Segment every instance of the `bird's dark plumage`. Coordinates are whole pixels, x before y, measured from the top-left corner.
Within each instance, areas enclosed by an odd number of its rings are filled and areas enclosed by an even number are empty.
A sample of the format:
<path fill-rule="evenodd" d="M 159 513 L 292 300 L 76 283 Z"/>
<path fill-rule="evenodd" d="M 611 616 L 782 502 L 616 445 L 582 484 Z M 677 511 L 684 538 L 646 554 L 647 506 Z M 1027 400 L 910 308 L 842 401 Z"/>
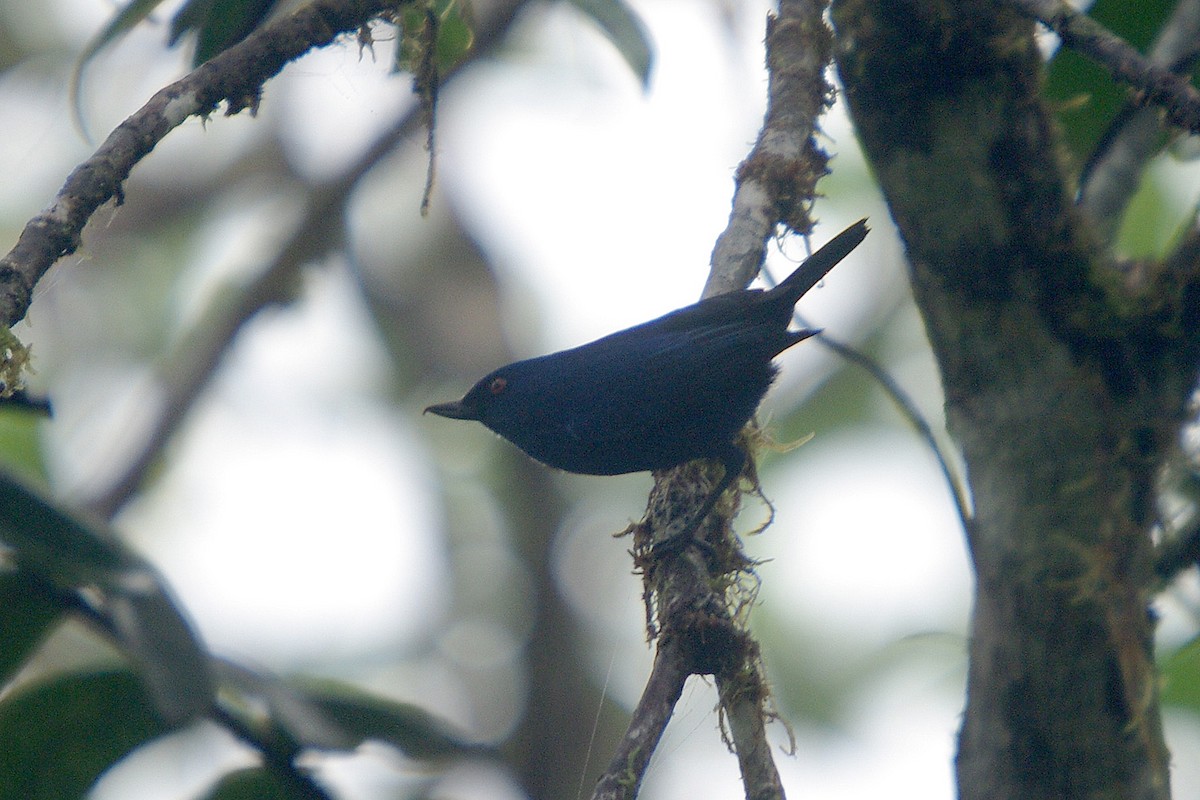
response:
<path fill-rule="evenodd" d="M 479 421 L 539 461 L 573 473 L 608 475 L 669 468 L 699 458 L 718 459 L 726 466 L 726 475 L 701 513 L 704 517 L 717 497 L 741 471 L 746 457 L 733 440 L 753 414 L 777 372 L 773 357 L 817 331 L 788 329 L 795 303 L 863 240 L 867 232 L 864 219 L 848 228 L 815 253 L 774 289 L 738 291 L 716 296 L 576 348 L 509 364 L 484 377 L 459 401 L 430 406 L 426 411 L 445 417 Z"/>

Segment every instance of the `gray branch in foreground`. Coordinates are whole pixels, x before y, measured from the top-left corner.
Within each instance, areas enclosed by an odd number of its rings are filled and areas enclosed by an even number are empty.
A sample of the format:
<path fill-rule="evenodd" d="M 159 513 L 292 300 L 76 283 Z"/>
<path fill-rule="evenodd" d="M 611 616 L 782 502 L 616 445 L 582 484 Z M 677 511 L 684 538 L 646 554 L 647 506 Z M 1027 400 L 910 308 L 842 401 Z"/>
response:
<path fill-rule="evenodd" d="M 781 0 L 778 16 L 769 18 L 767 32 L 768 104 L 763 127 L 751 152 L 738 168 L 731 214 L 726 228 L 718 237 L 711 259 L 711 271 L 702 296 L 706 297 L 744 288 L 757 274 L 764 261 L 768 242 L 773 239 L 780 223 L 802 235 L 809 235 L 812 225 L 809 213 L 818 180 L 826 174 L 828 158 L 812 141 L 818 131 L 817 120 L 831 101 L 834 92 L 823 74 L 832 57 L 832 36 L 822 16 L 826 3 L 819 0 Z"/>
<path fill-rule="evenodd" d="M 140 110 L 117 127 L 88 160 L 79 165 L 69 176 L 51 205 L 27 223 L 14 248 L 0 260 L 0 324 L 10 327 L 24 317 L 30 303 L 34 286 L 57 260 L 76 251 L 81 243 L 83 229 L 93 214 L 108 200 L 123 201 L 123 185 L 132 170 L 170 131 L 192 116 L 207 116 L 225 102 L 228 116 L 258 106 L 263 84 L 289 62 L 313 48 L 327 45 L 340 35 L 360 28 L 395 4 L 386 0 L 315 0 L 311 4 L 266 25 L 236 45 L 155 94 Z"/>
<path fill-rule="evenodd" d="M 659 553 L 643 543 L 655 541 L 654 530 L 695 512 L 694 503 L 673 504 L 669 499 L 691 491 L 701 498 L 708 492 L 704 481 L 696 479 L 696 464 L 657 473 L 646 520 L 635 535 L 635 563 L 646 575 L 647 591 L 657 609 L 657 651 L 653 671 L 612 762 L 596 786 L 593 799 L 616 800 L 636 797 L 647 767 L 688 677 L 712 673 L 717 678 L 729 741 L 739 761 L 746 797 L 783 800 L 784 792 L 766 734 L 768 692 L 758 657 L 758 646 L 745 630 L 741 616 L 731 605 L 736 594 L 718 588 L 750 567 L 730 526 L 731 507 L 710 516 L 702 527 L 707 545 L 690 544 L 683 553 Z M 767 246 L 780 224 L 805 235 L 811 230 L 810 210 L 819 178 L 826 173 L 827 158 L 814 143 L 817 121 L 833 95 L 824 73 L 832 58 L 832 33 L 824 20 L 825 0 L 781 0 L 778 13 L 767 20 L 768 105 L 762 130 L 754 147 L 739 167 L 729 223 L 715 245 L 704 297 L 743 288 L 762 267 Z"/>

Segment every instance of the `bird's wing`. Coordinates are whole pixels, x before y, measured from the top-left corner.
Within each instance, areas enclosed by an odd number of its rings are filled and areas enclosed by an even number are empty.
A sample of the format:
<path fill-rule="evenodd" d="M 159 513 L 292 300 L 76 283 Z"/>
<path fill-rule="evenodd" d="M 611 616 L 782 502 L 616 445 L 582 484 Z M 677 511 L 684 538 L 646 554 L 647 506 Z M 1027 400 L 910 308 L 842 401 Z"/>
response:
<path fill-rule="evenodd" d="M 687 342 L 714 341 L 743 336 L 745 329 L 755 326 L 761 316 L 753 307 L 765 294 L 759 289 L 716 296 L 669 313 L 663 316 L 610 335 L 584 346 L 580 349 L 608 349 L 638 354 L 649 358 L 655 351 L 672 352 Z M 782 318 L 776 324 L 781 329 L 787 322 Z"/>
<path fill-rule="evenodd" d="M 764 292 L 760 289 L 750 289 L 713 296 L 677 310 L 636 327 L 654 329 L 658 332 L 690 331 L 702 328 L 723 325 L 727 320 L 748 316 L 749 308 L 764 297 Z"/>
<path fill-rule="evenodd" d="M 750 318 L 737 318 L 720 323 L 676 331 L 672 330 L 660 331 L 654 336 L 646 337 L 643 354 L 648 366 L 664 363 L 694 364 L 698 370 L 705 365 L 727 361 L 766 363 L 783 350 L 815 333 L 811 330 L 790 331 L 779 321 Z"/>

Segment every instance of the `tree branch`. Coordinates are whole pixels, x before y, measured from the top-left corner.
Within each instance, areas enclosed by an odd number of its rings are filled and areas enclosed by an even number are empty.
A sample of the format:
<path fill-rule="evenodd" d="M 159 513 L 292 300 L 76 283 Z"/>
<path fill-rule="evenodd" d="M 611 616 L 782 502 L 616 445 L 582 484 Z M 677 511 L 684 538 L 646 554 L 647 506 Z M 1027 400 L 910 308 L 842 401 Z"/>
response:
<path fill-rule="evenodd" d="M 744 612 L 754 597 L 752 565 L 730 525 L 740 500 L 736 494 L 716 506 L 681 552 L 660 553 L 654 549 L 657 533 L 695 515 L 714 485 L 706 465 L 695 462 L 656 474 L 645 519 L 633 529 L 635 564 L 643 571 L 648 611 L 653 607 L 658 647 L 652 674 L 616 755 L 597 785 L 594 797 L 612 800 L 635 797 L 652 754 L 689 675 L 714 674 L 718 683 L 723 718 L 728 724 L 728 740 L 738 756 L 746 796 L 766 800 L 785 796 L 765 733 L 770 695 L 761 668 L 758 646 L 745 628 Z M 824 0 L 781 0 L 778 15 L 767 18 L 768 105 L 762 129 L 753 149 L 738 169 L 729 225 L 716 241 L 704 297 L 743 288 L 761 268 L 768 244 L 780 224 L 805 235 L 811 230 L 810 211 L 817 180 L 826 173 L 827 158 L 814 141 L 817 119 L 829 104 L 833 91 L 824 78 L 831 55 L 832 35 L 823 18 Z"/>
<path fill-rule="evenodd" d="M 1181 76 L 1141 55 L 1136 49 L 1064 0 L 1008 0 L 1012 7 L 1020 13 L 1045 25 L 1059 35 L 1064 45 L 1083 53 L 1107 68 L 1116 79 L 1129 84 L 1144 94 L 1145 102 L 1162 106 L 1171 122 L 1193 133 L 1200 133 L 1200 93 L 1191 85 L 1186 76 Z"/>
<path fill-rule="evenodd" d="M 1118 119 L 1119 128 L 1105 140 L 1101 149 L 1091 160 L 1085 175 L 1081 177 L 1080 204 L 1088 214 L 1107 246 L 1115 240 L 1126 208 L 1136 190 L 1145 166 L 1154 155 L 1160 151 L 1163 138 L 1160 110 L 1150 107 L 1132 107 Z M 1200 0 L 1181 0 L 1157 37 L 1149 53 L 1150 62 L 1185 77 L 1200 50 Z"/>
<path fill-rule="evenodd" d="M 105 486 L 85 503 L 90 510 L 105 518 L 112 518 L 138 489 L 147 471 L 187 416 L 202 389 L 208 384 L 222 357 L 244 324 L 265 307 L 286 301 L 302 267 L 323 257 L 331 248 L 340 246 L 344 205 L 362 178 L 426 122 L 426 109 L 414 106 L 385 131 L 352 163 L 341 172 L 308 191 L 305 210 L 271 261 L 232 296 L 222 294 L 172 352 L 162 357 L 158 371 L 162 395 L 158 413 L 148 427 L 142 446 Z M 468 59 L 456 65 L 443 77 L 443 85 L 450 82 L 466 65 L 492 51 L 527 0 L 506 0 L 492 4 L 475 32 L 475 45 Z"/>
<path fill-rule="evenodd" d="M 629 800 L 636 797 L 650 760 L 669 721 L 687 678 L 693 673 L 679 640 L 662 642 L 657 649 L 651 674 L 631 718 L 627 732 L 620 742 L 607 770 L 601 776 L 592 795 L 593 800 Z"/>
<path fill-rule="evenodd" d="M 726 498 L 700 526 L 691 545 L 661 551 L 656 548 L 656 532 L 669 529 L 674 520 L 689 519 L 705 501 L 714 483 L 704 463 L 694 461 L 679 468 L 656 473 L 645 519 L 633 527 L 635 567 L 642 572 L 648 613 L 653 609 L 649 630 L 658 643 L 653 670 L 614 758 L 596 786 L 593 800 L 627 800 L 636 797 L 652 755 L 690 675 L 714 675 L 719 688 L 722 718 L 727 724 L 728 742 L 737 755 L 747 798 L 783 798 L 783 791 L 765 734 L 769 693 L 761 671 L 758 645 L 746 629 L 745 618 L 757 590 L 757 579 L 739 541 L 729 528 L 740 502 L 737 495 Z"/>
<path fill-rule="evenodd" d="M 808 235 L 814 225 L 809 215 L 818 180 L 827 173 L 828 156 L 816 145 L 817 120 L 832 101 L 833 89 L 825 80 L 824 71 L 831 59 L 831 37 L 821 15 L 827 3 L 819 0 L 781 0 L 778 16 L 769 17 L 767 27 L 768 104 L 763 127 L 751 152 L 736 171 L 736 186 L 729 223 L 717 240 L 711 259 L 711 271 L 702 296 L 706 297 L 744 288 L 757 274 L 765 259 L 766 248 L 781 223 L 801 235 Z"/>
<path fill-rule="evenodd" d="M 263 84 L 289 62 L 313 48 L 326 45 L 342 34 L 357 29 L 396 5 L 393 0 L 315 0 L 310 4 L 261 28 L 246 39 L 155 94 L 140 110 L 117 127 L 93 155 L 72 172 L 50 207 L 28 222 L 13 249 L 0 260 L 0 324 L 10 327 L 24 317 L 32 297 L 33 287 L 58 259 L 72 253 L 80 246 L 84 227 L 97 209 L 111 199 L 123 202 L 123 185 L 132 170 L 168 133 L 192 115 L 209 116 L 221 102 L 227 103 L 227 116 L 258 107 Z"/>

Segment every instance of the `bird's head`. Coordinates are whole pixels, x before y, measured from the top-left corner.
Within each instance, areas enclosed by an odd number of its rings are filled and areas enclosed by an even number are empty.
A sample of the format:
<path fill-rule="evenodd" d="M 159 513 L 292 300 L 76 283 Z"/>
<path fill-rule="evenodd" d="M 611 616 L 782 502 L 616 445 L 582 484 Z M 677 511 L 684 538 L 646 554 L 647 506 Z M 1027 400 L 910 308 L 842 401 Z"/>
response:
<path fill-rule="evenodd" d="M 494 417 L 494 412 L 504 405 L 510 390 L 510 377 L 504 374 L 501 369 L 481 379 L 461 400 L 432 405 L 426 408 L 424 412 L 454 419 L 479 421 L 485 424 Z"/>

